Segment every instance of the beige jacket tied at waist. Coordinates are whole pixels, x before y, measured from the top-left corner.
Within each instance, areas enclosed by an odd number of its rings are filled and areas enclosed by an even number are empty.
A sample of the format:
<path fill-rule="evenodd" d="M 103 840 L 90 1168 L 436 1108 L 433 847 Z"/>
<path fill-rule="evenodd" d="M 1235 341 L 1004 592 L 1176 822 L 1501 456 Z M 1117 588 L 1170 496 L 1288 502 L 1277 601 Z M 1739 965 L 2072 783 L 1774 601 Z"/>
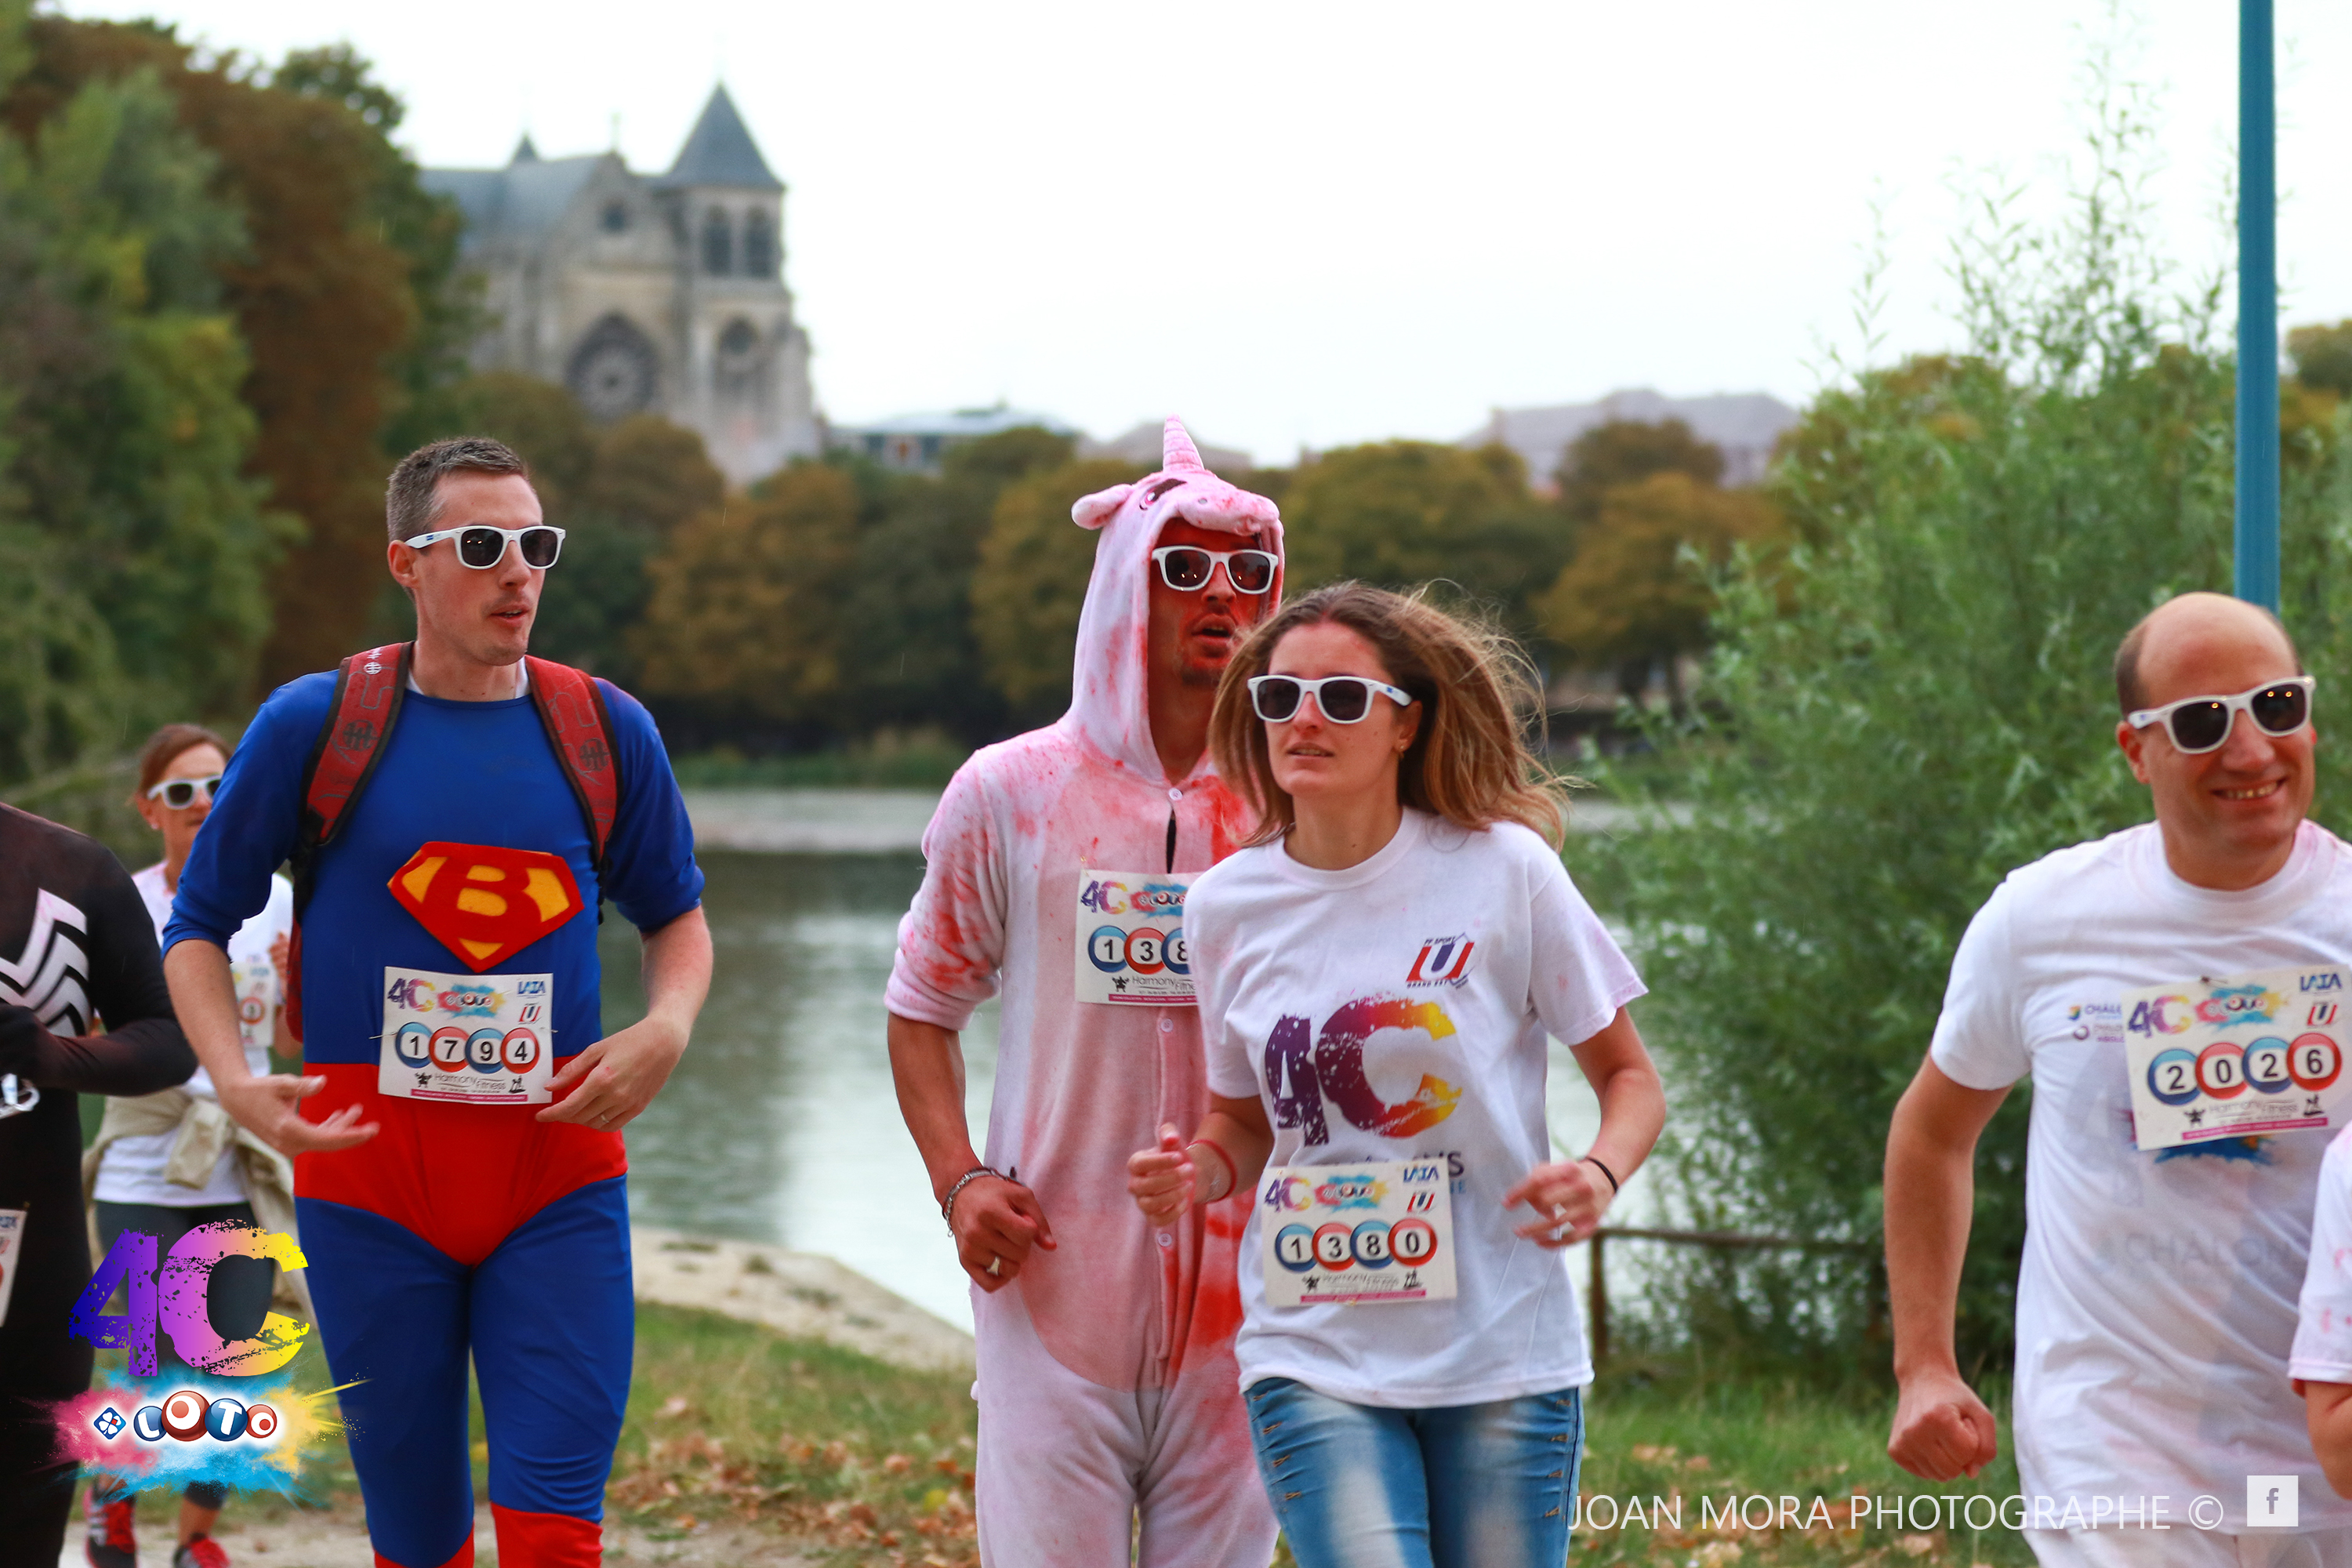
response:
<path fill-rule="evenodd" d="M 81 1174 L 85 1206 L 90 1224 L 92 1258 L 100 1256 L 92 1198 L 105 1151 L 117 1138 L 176 1133 L 163 1171 L 166 1181 L 195 1190 L 206 1184 L 224 1150 L 234 1153 L 240 1178 L 258 1225 L 266 1230 L 297 1237 L 290 1162 L 229 1118 L 217 1102 L 176 1088 L 141 1097 L 109 1099 L 96 1139 L 84 1154 Z M 272 1306 L 315 1322 L 304 1271 L 280 1269 L 276 1273 Z"/>

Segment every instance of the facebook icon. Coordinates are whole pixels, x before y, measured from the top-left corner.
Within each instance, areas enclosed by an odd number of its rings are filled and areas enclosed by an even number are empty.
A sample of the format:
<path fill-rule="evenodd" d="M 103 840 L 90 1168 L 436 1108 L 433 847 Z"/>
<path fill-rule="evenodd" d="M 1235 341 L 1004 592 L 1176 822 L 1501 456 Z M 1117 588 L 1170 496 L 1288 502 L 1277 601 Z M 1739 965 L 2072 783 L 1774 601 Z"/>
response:
<path fill-rule="evenodd" d="M 2291 1475 L 2277 1476 L 2249 1476 L 2247 1482 L 2246 1518 L 2249 1528 L 2295 1529 L 2298 1523 L 2297 1477 Z"/>

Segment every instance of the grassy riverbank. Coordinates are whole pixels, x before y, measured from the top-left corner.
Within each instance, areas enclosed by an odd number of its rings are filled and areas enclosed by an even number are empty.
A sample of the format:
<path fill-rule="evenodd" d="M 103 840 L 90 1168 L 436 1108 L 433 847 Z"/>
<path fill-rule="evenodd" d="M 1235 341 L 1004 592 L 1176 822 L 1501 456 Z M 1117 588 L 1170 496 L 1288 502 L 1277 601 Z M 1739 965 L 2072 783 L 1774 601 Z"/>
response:
<path fill-rule="evenodd" d="M 974 1420 L 964 1376 L 907 1371 L 843 1350 L 708 1313 L 640 1303 L 635 1377 L 607 1514 L 650 1542 L 688 1544 L 715 1531 L 749 1531 L 784 1562 L 794 1552 L 845 1566 L 977 1564 L 971 1506 Z M 1887 1407 L 1877 1398 L 1768 1380 L 1622 1376 L 1604 1380 L 1591 1401 L 1583 1494 L 1604 1529 L 1579 1528 L 1572 1562 L 1579 1564 L 1832 1563 L 2023 1564 L 2032 1561 L 2012 1533 L 1934 1526 L 1927 1501 L 1915 1501 L 1910 1521 L 1880 1525 L 1881 1506 L 1944 1490 L 2001 1496 L 2015 1489 L 2007 1458 L 1976 1485 L 1932 1489 L 1895 1470 L 1883 1454 Z M 254 1522 L 325 1512 L 357 1533 L 361 1515 L 347 1456 L 338 1446 L 312 1464 L 307 1502 L 239 1498 L 232 1511 Z M 175 1503 L 161 1492 L 143 1499 L 142 1511 L 158 1541 Z M 1720 1523 L 1727 1497 L 1745 1503 L 1745 1522 Z M 478 1494 L 486 1461 L 475 1422 Z M 1865 1497 L 1864 1528 L 1853 1529 L 1855 1497 Z"/>

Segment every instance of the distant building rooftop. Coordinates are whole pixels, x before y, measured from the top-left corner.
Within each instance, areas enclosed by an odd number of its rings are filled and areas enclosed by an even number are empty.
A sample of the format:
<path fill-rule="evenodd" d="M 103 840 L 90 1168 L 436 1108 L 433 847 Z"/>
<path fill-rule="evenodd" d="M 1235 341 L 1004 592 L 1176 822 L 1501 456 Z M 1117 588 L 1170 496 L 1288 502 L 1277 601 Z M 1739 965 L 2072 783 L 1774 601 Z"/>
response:
<path fill-rule="evenodd" d="M 1725 485 L 1752 484 L 1762 477 L 1780 434 L 1798 421 L 1798 411 L 1768 394 L 1720 395 L 1684 398 L 1671 398 L 1650 389 L 1619 390 L 1593 403 L 1494 411 L 1487 424 L 1460 439 L 1465 447 L 1497 443 L 1510 447 L 1526 461 L 1532 483 L 1549 486 L 1568 446 L 1589 429 L 1612 420 L 1654 423 L 1679 418 L 1698 437 L 1725 453 Z"/>
<path fill-rule="evenodd" d="M 1108 441 L 1081 440 L 1079 454 L 1087 458 L 1120 458 L 1138 464 L 1149 470 L 1158 470 L 1164 455 L 1165 421 L 1147 421 Z M 1196 440 L 1195 445 L 1203 463 L 1213 471 L 1229 479 L 1255 467 L 1251 454 L 1245 450 L 1215 446 Z"/>
<path fill-rule="evenodd" d="M 777 192 L 785 188 L 770 169 L 723 85 L 715 89 L 670 170 L 659 182 L 668 186 L 721 186 Z"/>
<path fill-rule="evenodd" d="M 833 446 L 846 447 L 890 468 L 926 472 L 936 471 L 946 450 L 953 446 L 1019 427 L 1036 426 L 1065 436 L 1078 437 L 1082 433 L 1058 417 L 1038 412 L 1013 408 L 1001 403 L 992 406 L 905 415 L 856 426 L 836 426 L 832 429 Z"/>

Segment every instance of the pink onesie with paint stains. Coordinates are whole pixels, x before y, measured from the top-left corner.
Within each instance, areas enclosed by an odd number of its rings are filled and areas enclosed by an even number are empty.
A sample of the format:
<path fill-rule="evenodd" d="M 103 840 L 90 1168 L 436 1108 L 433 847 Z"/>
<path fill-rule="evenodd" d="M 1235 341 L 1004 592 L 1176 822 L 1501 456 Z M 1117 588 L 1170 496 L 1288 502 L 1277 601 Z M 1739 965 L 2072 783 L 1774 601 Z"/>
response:
<path fill-rule="evenodd" d="M 993 1563 L 1128 1563 L 1130 1508 L 1141 1511 L 1145 1563 L 1266 1563 L 1275 1531 L 1255 1469 L 1236 1382 L 1237 1247 L 1248 1214 L 1234 1202 L 1192 1209 L 1168 1228 L 1146 1222 L 1126 1191 L 1126 1160 L 1169 1122 L 1190 1131 L 1208 1108 L 1205 1058 L 1194 1005 L 1078 1001 L 1081 879 L 1090 870 L 1164 872 L 1173 815 L 1175 873 L 1200 873 L 1232 851 L 1248 826 L 1248 812 L 1203 756 L 1187 779 L 1167 780 L 1149 731 L 1147 694 L 1150 553 L 1172 521 L 1246 535 L 1280 552 L 1276 507 L 1210 474 L 1177 421 L 1169 420 L 1163 470 L 1076 502 L 1074 520 L 1102 531 L 1078 630 L 1073 706 L 1057 723 L 978 752 L 954 777 L 925 836 L 926 879 L 901 929 L 886 1004 L 895 1015 L 961 1031 L 978 1004 L 1003 988 L 1000 1042 L 985 1158 L 1034 1191 L 1059 1246 L 1032 1251 L 1013 1286 L 975 1296 L 981 1416 L 979 1510 L 983 1557 Z"/>

